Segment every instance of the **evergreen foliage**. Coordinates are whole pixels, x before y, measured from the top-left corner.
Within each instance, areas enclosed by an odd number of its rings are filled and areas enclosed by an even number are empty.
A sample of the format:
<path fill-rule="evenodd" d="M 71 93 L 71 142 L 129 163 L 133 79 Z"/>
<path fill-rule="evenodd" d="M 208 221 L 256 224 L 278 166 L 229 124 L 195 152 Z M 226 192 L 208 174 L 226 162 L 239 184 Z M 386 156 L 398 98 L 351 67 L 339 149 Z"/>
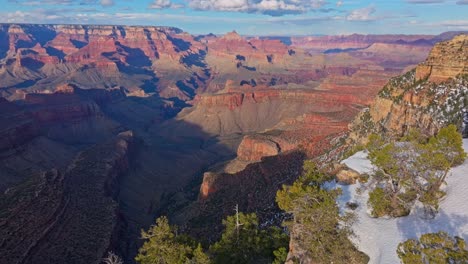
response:
<path fill-rule="evenodd" d="M 278 191 L 276 201 L 281 209 L 292 215 L 292 219 L 284 222 L 290 232 L 292 239 L 302 247 L 305 251 L 305 258 L 309 258 L 315 263 L 367 263 L 368 259 L 363 253 L 357 251 L 348 238 L 351 233 L 349 229 L 342 225 L 345 219 L 339 215 L 339 210 L 335 200 L 340 193 L 340 190 L 327 190 L 322 188 L 322 184 L 330 178 L 318 170 L 314 164 L 310 162 L 306 162 L 304 166 L 305 173 L 295 182 L 290 186 L 283 186 L 282 190 Z"/>
<path fill-rule="evenodd" d="M 416 199 L 423 203 L 428 214 L 433 217 L 438 209 L 439 201 L 445 194 L 441 189 L 451 168 L 462 163 L 466 157 L 462 144 L 462 138 L 454 124 L 441 129 L 437 135 L 429 139 L 415 130 L 410 131 L 407 136 L 403 137 L 400 142 L 386 142 L 378 135 L 371 135 L 367 147 L 369 154 L 369 159 L 380 169 L 373 175 L 377 185 L 369 194 L 369 204 L 372 208 L 372 216 L 379 217 L 387 215 L 394 217 L 404 216 L 410 213 L 411 207 Z"/>
<path fill-rule="evenodd" d="M 193 244 L 193 242 L 185 236 L 177 236 L 176 227 L 170 227 L 167 217 L 162 216 L 156 220 L 156 225 L 151 226 L 148 232 L 142 231 L 142 238 L 146 240 L 142 247 L 139 249 L 139 253 L 135 259 L 138 263 L 145 264 L 183 264 L 187 263 L 194 264 L 206 264 L 210 263 L 208 256 L 203 251 L 200 245 L 192 247 L 188 244 Z"/>
<path fill-rule="evenodd" d="M 427 263 L 436 264 L 452 263 L 455 264 L 468 263 L 468 252 L 466 249 L 466 243 L 461 237 L 452 237 L 444 232 L 439 232 L 437 233 L 431 233 L 422 235 L 418 240 L 414 239 L 411 239 L 404 242 L 400 243 L 397 249 L 397 253 L 403 264 L 423 264 Z"/>
<path fill-rule="evenodd" d="M 146 240 L 140 249 L 136 259 L 137 263 L 146 264 L 207 264 L 214 263 L 225 264 L 234 263 L 239 264 L 260 263 L 284 263 L 288 251 L 289 237 L 279 227 L 272 227 L 262 230 L 259 226 L 257 217 L 255 213 L 249 214 L 239 213 L 238 215 L 228 216 L 223 222 L 225 229 L 220 240 L 210 247 L 209 255 L 204 252 L 202 246 L 191 238 L 185 235 L 177 235 L 177 230 L 175 226 L 170 226 L 167 218 L 163 216 L 156 220 L 156 225 L 152 226 L 147 232 L 142 231 L 142 238 Z"/>
<path fill-rule="evenodd" d="M 250 214 L 238 213 L 239 220 L 237 223 L 237 215 L 229 216 L 223 222 L 225 229 L 220 240 L 210 247 L 210 251 L 213 255 L 214 263 L 240 263 L 272 263 L 277 258 L 283 257 L 282 252 L 285 252 L 288 246 L 289 238 L 282 230 L 276 227 L 272 227 L 265 230 L 260 230 L 257 217 L 254 213 Z M 279 259 L 284 262 L 284 260 Z"/>

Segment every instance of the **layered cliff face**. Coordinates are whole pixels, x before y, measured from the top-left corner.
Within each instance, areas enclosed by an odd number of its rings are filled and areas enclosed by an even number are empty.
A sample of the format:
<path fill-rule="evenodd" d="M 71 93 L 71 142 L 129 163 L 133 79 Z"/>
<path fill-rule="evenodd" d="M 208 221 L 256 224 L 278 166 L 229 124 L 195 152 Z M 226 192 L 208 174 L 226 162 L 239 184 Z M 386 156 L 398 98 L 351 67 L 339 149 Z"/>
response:
<path fill-rule="evenodd" d="M 96 26 L 67 25 L 5 25 L 0 29 L 4 43 L 0 43 L 0 76 L 3 81 L 0 87 L 0 93 L 5 97 L 15 98 L 15 90 L 20 89 L 27 92 L 34 92 L 48 90 L 51 83 L 55 86 L 72 82 L 83 88 L 107 88 L 115 86 L 119 86 L 130 92 L 154 93 L 158 92 L 167 97 L 179 97 L 183 99 L 189 99 L 193 96 L 193 92 L 197 87 L 188 81 L 196 77 L 206 78 L 206 68 L 188 61 L 190 57 L 202 57 L 205 47 L 176 28 L 158 27 Z"/>
<path fill-rule="evenodd" d="M 3 114 L 0 118 L 1 129 L 0 132 L 0 150 L 6 150 L 11 149 L 33 138 L 39 134 L 38 128 L 34 122 L 32 114 L 24 111 L 19 107 L 3 98 L 0 98 L 0 112 Z"/>
<path fill-rule="evenodd" d="M 352 138 L 358 138 L 371 132 L 384 133 L 395 136 L 401 136 L 408 132 L 411 128 L 415 128 L 429 135 L 435 134 L 440 128 L 451 123 L 461 125 L 461 117 L 462 109 L 468 106 L 467 87 L 468 35 L 459 35 L 448 41 L 437 44 L 432 50 L 427 60 L 419 65 L 413 70 L 408 72 L 404 75 L 391 79 L 380 92 L 374 103 L 354 121 Z"/>
<path fill-rule="evenodd" d="M 431 82 L 440 83 L 458 75 L 468 74 L 467 62 L 468 58 L 468 47 L 467 43 L 468 39 L 467 35 L 459 35 L 452 39 L 451 41 L 438 43 L 432 50 L 427 60 L 416 68 L 415 79 L 420 80 L 426 79 Z"/>
<path fill-rule="evenodd" d="M 137 246 L 139 229 L 147 226 L 155 219 L 153 210 L 136 215 L 134 208 L 147 210 L 154 198 L 166 192 L 172 192 L 192 181 L 192 171 L 179 167 L 177 182 L 166 180 L 175 173 L 170 162 L 182 158 L 190 168 L 207 166 L 218 158 L 215 154 L 192 147 L 193 154 L 187 148 L 176 150 L 151 142 L 154 137 L 159 140 L 157 135 L 147 133 L 147 128 L 173 116 L 178 107 L 171 102 L 155 97 L 127 97 L 122 89 L 82 89 L 72 85 L 55 87 L 56 93 L 27 93 L 21 101 L 9 102 L 2 98 L 0 102 L 0 124 L 2 137 L 0 152 L 0 194 L 5 194 L 0 203 L 0 217 L 5 216 L 0 222 L 6 233 L 0 236 L 0 243 L 6 251 L 0 262 L 17 263 L 98 263 L 107 250 L 113 250 L 132 261 Z M 134 143 L 138 146 L 134 148 L 143 171 L 134 168 L 127 172 L 131 154 L 127 148 Z M 167 177 L 151 174 L 151 185 L 147 181 L 148 189 L 142 189 L 144 179 L 153 171 L 163 171 Z M 135 141 L 132 133 L 118 134 L 131 127 L 138 136 Z M 117 196 L 127 204 L 122 210 L 118 210 Z M 139 220 L 127 226 L 126 221 L 131 215 Z M 73 245 L 61 241 L 73 235 Z M 138 177 L 132 178 L 127 176 L 138 170 Z M 39 221 L 29 221 L 32 214 Z M 65 209 L 65 204 L 68 195 L 70 200 Z M 16 233 L 17 226 L 25 227 Z M 18 204 L 18 198 L 25 202 Z M 86 249 L 86 244 L 94 246 Z M 26 208 L 25 215 L 20 211 Z M 86 233 L 81 229 L 92 230 Z M 161 168 L 161 163 L 168 166 Z M 126 238 L 119 239 L 120 234 Z M 159 139 L 169 144 L 165 139 Z"/>
<path fill-rule="evenodd" d="M 448 32 L 437 36 L 429 35 L 364 35 L 358 34 L 335 36 L 318 36 L 296 37 L 291 38 L 292 46 L 301 47 L 309 50 L 313 52 L 334 51 L 334 52 L 342 50 L 353 49 L 364 49 L 376 43 L 421 46 L 431 46 L 438 42 L 450 39 L 461 32 Z"/>

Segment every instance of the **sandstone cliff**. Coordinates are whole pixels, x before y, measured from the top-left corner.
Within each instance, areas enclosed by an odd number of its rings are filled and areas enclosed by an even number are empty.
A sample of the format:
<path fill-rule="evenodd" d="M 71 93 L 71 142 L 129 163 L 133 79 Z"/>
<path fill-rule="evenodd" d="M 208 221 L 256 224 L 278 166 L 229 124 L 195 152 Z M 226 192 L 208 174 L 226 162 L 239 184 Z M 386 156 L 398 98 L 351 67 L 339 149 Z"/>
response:
<path fill-rule="evenodd" d="M 452 123 L 460 126 L 461 110 L 468 106 L 467 88 L 468 60 L 468 35 L 459 35 L 448 41 L 437 44 L 432 50 L 427 60 L 416 67 L 416 69 L 408 72 L 404 75 L 392 79 L 383 88 L 369 109 L 361 113 L 359 117 L 353 122 L 351 138 L 356 138 L 374 132 L 397 136 L 402 136 L 412 128 L 416 128 L 430 135 L 434 134 L 442 127 Z"/>
<path fill-rule="evenodd" d="M 420 80 L 427 79 L 432 82 L 439 83 L 455 77 L 458 75 L 468 74 L 468 69 L 467 65 L 468 57 L 468 35 L 459 35 L 452 39 L 451 41 L 438 43 L 432 50 L 427 60 L 416 68 L 415 79 Z"/>
<path fill-rule="evenodd" d="M 0 94 L 5 97 L 13 97 L 17 87 L 26 92 L 35 92 L 50 89 L 50 84 L 57 85 L 73 82 L 83 88 L 100 88 L 104 89 L 116 86 L 124 86 L 126 91 L 152 93 L 158 92 L 168 97 L 178 96 L 186 99 L 191 97 L 191 91 L 181 89 L 177 82 L 186 82 L 185 86 L 192 90 L 197 89 L 188 80 L 201 76 L 205 76 L 207 68 L 197 69 L 204 65 L 197 64 L 197 68 L 193 67 L 193 59 L 199 60 L 205 47 L 177 28 L 161 27 L 96 26 L 88 25 L 26 25 L 6 24 L 0 28 L 2 39 L 0 46 L 0 76 L 3 80 L 0 86 Z M 163 85 L 158 85 L 159 80 Z"/>

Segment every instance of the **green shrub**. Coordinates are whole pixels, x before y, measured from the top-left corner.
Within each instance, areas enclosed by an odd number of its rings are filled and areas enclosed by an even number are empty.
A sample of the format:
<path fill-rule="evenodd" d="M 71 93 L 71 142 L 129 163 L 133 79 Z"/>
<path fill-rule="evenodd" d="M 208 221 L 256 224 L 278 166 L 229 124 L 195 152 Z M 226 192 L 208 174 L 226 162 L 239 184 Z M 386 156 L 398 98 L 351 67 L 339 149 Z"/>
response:
<path fill-rule="evenodd" d="M 434 264 L 457 263 L 468 263 L 468 252 L 466 249 L 466 243 L 461 237 L 452 237 L 444 232 L 439 232 L 437 233 L 431 233 L 422 235 L 418 240 L 412 239 L 406 241 L 399 244 L 397 249 L 397 253 L 403 264 L 422 264 L 429 263 Z"/>
<path fill-rule="evenodd" d="M 311 163 L 306 163 L 304 175 L 290 186 L 283 186 L 282 190 L 278 190 L 276 200 L 279 207 L 287 213 L 292 215 L 292 219 L 286 220 L 283 224 L 288 227 L 291 237 L 305 252 L 303 257 L 312 259 L 313 263 L 367 263 L 368 257 L 357 250 L 348 238 L 351 232 L 347 225 L 349 218 L 340 216 L 338 207 L 336 203 L 336 198 L 342 192 L 339 190 L 327 190 L 322 188 L 322 184 L 326 181 L 327 177 L 322 173 Z"/>
<path fill-rule="evenodd" d="M 382 217 L 391 213 L 392 209 L 391 203 L 384 190 L 384 189 L 378 187 L 369 193 L 369 198 L 368 203 L 369 205 L 372 209 L 372 216 L 375 217 Z"/>
<path fill-rule="evenodd" d="M 276 259 L 281 256 L 281 251 L 287 251 L 289 241 L 289 237 L 280 229 L 275 226 L 265 230 L 260 230 L 256 214 L 247 214 L 239 213 L 238 220 L 236 215 L 227 217 L 223 222 L 225 229 L 220 240 L 210 247 L 210 251 L 214 259 L 214 263 L 232 264 L 255 263 L 271 263 Z"/>

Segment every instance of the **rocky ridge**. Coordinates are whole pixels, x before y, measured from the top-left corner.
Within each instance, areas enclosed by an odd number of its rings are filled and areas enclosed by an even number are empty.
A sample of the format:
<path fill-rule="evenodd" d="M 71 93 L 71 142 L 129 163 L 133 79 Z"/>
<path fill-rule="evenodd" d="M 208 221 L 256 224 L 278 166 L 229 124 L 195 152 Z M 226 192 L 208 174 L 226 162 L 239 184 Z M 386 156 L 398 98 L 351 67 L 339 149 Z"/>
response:
<path fill-rule="evenodd" d="M 467 87 L 468 35 L 459 35 L 448 41 L 437 44 L 432 50 L 427 60 L 419 65 L 413 70 L 408 72 L 404 75 L 391 79 L 387 85 L 383 88 L 369 109 L 361 113 L 353 124 L 353 132 L 350 138 L 358 138 L 359 134 L 366 135 L 373 132 L 399 136 L 406 134 L 410 129 L 415 128 L 429 135 L 435 134 L 440 128 L 450 123 L 461 124 L 461 110 L 468 106 Z"/>

